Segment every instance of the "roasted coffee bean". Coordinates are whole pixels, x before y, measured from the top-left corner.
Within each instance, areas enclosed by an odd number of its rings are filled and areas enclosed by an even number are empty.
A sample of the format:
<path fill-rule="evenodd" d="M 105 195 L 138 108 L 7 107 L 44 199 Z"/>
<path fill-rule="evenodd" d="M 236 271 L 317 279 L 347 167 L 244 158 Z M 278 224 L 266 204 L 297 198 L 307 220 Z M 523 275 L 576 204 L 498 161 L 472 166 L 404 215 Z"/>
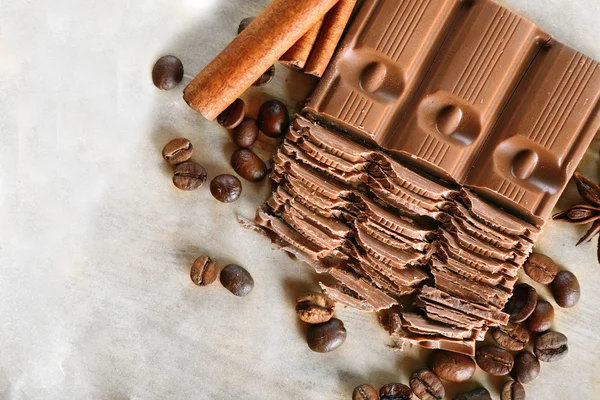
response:
<path fill-rule="evenodd" d="M 220 275 L 220 280 L 222 285 L 233 294 L 240 297 L 243 297 L 247 295 L 253 290 L 254 284 L 254 280 L 248 271 L 238 265 L 230 264 L 223 268 Z"/>
<path fill-rule="evenodd" d="M 247 26 L 255 20 L 255 17 L 246 17 L 248 18 L 244 18 L 239 24 L 237 33 L 239 34 L 244 30 L 248 27 Z"/>
<path fill-rule="evenodd" d="M 170 90 L 177 86 L 183 79 L 184 70 L 182 62 L 176 57 L 171 55 L 167 55 L 158 59 L 155 64 L 152 71 L 152 79 L 154 84 L 158 89 L 165 90 Z"/>
<path fill-rule="evenodd" d="M 523 387 L 519 382 L 514 381 L 510 381 L 505 383 L 502 389 L 501 394 L 501 400 L 525 400 L 526 398 L 525 391 Z"/>
<path fill-rule="evenodd" d="M 580 285 L 575 275 L 568 271 L 561 271 L 556 276 L 551 287 L 554 298 L 557 303 L 560 307 L 567 308 L 575 306 L 578 302 L 580 297 Z"/>
<path fill-rule="evenodd" d="M 263 180 L 267 174 L 267 168 L 264 162 L 250 149 L 240 149 L 233 153 L 231 160 L 231 164 L 235 172 L 243 178 L 251 182 L 257 182 Z"/>
<path fill-rule="evenodd" d="M 207 179 L 207 174 L 204 168 L 199 164 L 188 161 L 177 166 L 174 173 L 173 180 L 174 185 L 179 189 L 189 191 L 197 189 L 204 184 Z"/>
<path fill-rule="evenodd" d="M 323 353 L 329 352 L 337 349 L 343 344 L 347 336 L 347 332 L 342 321 L 332 317 L 329 321 L 319 324 L 310 325 L 307 331 L 307 343 L 310 349 L 316 352 Z"/>
<path fill-rule="evenodd" d="M 469 356 L 444 350 L 435 350 L 430 358 L 429 365 L 433 372 L 440 378 L 452 382 L 464 382 L 470 380 L 474 373 L 476 368 L 475 362 Z"/>
<path fill-rule="evenodd" d="M 530 339 L 530 334 L 528 330 L 520 324 L 514 323 L 509 321 L 506 326 L 500 326 L 492 330 L 492 336 L 499 345 L 508 350 L 519 351 L 523 349 Z"/>
<path fill-rule="evenodd" d="M 226 109 L 217 117 L 217 121 L 220 125 L 226 129 L 233 129 L 239 125 L 243 120 L 245 116 L 245 105 L 244 101 L 238 98 Z"/>
<path fill-rule="evenodd" d="M 514 361 L 514 365 L 512 370 L 510 374 L 515 380 L 522 384 L 526 384 L 532 381 L 539 375 L 540 369 L 540 363 L 536 356 L 526 350 L 516 355 Z"/>
<path fill-rule="evenodd" d="M 329 321 L 333 316 L 335 309 L 335 303 L 325 295 L 320 293 L 311 293 L 297 298 L 296 303 L 296 310 L 297 314 L 302 321 L 312 324 L 317 324 Z"/>
<path fill-rule="evenodd" d="M 477 350 L 475 358 L 478 366 L 484 371 L 496 376 L 500 376 L 507 375 L 512 369 L 514 362 L 513 356 L 507 351 L 498 347 L 488 346 L 483 346 Z"/>
<path fill-rule="evenodd" d="M 190 273 L 191 280 L 198 286 L 206 286 L 211 284 L 219 277 L 220 267 L 217 261 L 212 259 L 207 256 L 201 256 L 196 259 L 193 264 Z"/>
<path fill-rule="evenodd" d="M 172 140 L 164 146 L 162 153 L 163 158 L 171 165 L 176 165 L 189 160 L 193 153 L 193 146 L 191 142 L 187 139 L 183 138 L 178 138 Z"/>
<path fill-rule="evenodd" d="M 445 395 L 445 389 L 441 381 L 433 372 L 428 369 L 420 369 L 411 375 L 410 380 L 410 386 L 415 395 L 422 400 L 442 400 Z"/>
<path fill-rule="evenodd" d="M 226 203 L 230 203 L 236 201 L 240 197 L 242 190 L 242 185 L 239 179 L 233 175 L 225 174 L 216 176 L 211 182 L 210 185 L 210 189 L 211 193 L 215 199 L 221 202 Z"/>
<path fill-rule="evenodd" d="M 253 84 L 253 86 L 259 87 L 268 84 L 274 77 L 276 72 L 275 67 L 273 64 L 267 71 L 261 75 L 261 77 L 256 80 Z"/>
<path fill-rule="evenodd" d="M 561 333 L 550 331 L 539 336 L 534 343 L 534 352 L 538 359 L 545 362 L 552 362 L 560 360 L 568 354 L 568 341 L 566 336 Z"/>
<path fill-rule="evenodd" d="M 267 136 L 277 138 L 287 133 L 290 124 L 288 111 L 284 104 L 277 100 L 269 100 L 260 107 L 258 115 L 258 122 L 260 130 Z"/>
<path fill-rule="evenodd" d="M 380 388 L 379 392 L 380 400 L 411 400 L 413 396 L 411 389 L 407 386 L 403 384 L 397 383 L 391 383 L 387 384 Z"/>
<path fill-rule="evenodd" d="M 367 384 L 363 384 L 355 388 L 352 396 L 352 400 L 379 400 L 379 395 L 375 388 Z"/>
<path fill-rule="evenodd" d="M 510 315 L 510 321 L 515 322 L 522 322 L 528 318 L 535 308 L 537 301 L 537 293 L 534 288 L 527 284 L 523 283 L 515 285 L 512 296 L 506 304 L 504 311 Z"/>
<path fill-rule="evenodd" d="M 232 137 L 234 143 L 241 148 L 247 148 L 251 146 L 257 140 L 259 133 L 258 125 L 255 119 L 250 118 L 246 118 L 233 130 Z"/>
<path fill-rule="evenodd" d="M 552 305 L 548 302 L 543 300 L 538 300 L 536 307 L 533 312 L 526 321 L 528 328 L 533 332 L 539 333 L 547 331 L 551 326 L 554 319 L 554 309 Z"/>
<path fill-rule="evenodd" d="M 452 398 L 454 400 L 492 400 L 491 396 L 488 390 L 482 387 L 470 391 L 461 393 Z"/>
<path fill-rule="evenodd" d="M 540 253 L 532 253 L 528 258 L 524 264 L 524 271 L 530 278 L 539 283 L 544 284 L 548 284 L 553 281 L 558 272 L 558 265 L 549 257 Z"/>

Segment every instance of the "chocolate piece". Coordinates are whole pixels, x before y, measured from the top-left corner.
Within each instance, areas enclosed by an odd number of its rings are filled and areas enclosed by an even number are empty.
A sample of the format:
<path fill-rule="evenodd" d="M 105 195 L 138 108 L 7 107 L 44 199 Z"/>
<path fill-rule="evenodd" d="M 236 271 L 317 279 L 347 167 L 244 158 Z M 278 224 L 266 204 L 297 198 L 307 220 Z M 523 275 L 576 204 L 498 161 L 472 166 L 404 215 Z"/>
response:
<path fill-rule="evenodd" d="M 331 285 L 326 285 L 320 282 L 319 284 L 324 293 L 331 299 L 351 307 L 360 311 L 370 312 L 375 311 L 373 307 L 363 298 L 358 295 L 354 292 L 341 284 Z"/>
<path fill-rule="evenodd" d="M 402 326 L 406 328 L 409 331 L 413 333 L 425 335 L 440 335 L 455 339 L 472 339 L 473 333 L 471 330 L 459 328 L 433 321 L 429 320 L 418 314 L 406 312 L 401 313 L 402 321 Z"/>
<path fill-rule="evenodd" d="M 345 286 L 357 293 L 366 300 L 367 303 L 376 311 L 389 308 L 397 303 L 397 300 L 389 296 L 382 291 L 372 285 L 366 280 L 357 274 L 347 270 L 334 268 L 330 272 L 330 274 Z"/>

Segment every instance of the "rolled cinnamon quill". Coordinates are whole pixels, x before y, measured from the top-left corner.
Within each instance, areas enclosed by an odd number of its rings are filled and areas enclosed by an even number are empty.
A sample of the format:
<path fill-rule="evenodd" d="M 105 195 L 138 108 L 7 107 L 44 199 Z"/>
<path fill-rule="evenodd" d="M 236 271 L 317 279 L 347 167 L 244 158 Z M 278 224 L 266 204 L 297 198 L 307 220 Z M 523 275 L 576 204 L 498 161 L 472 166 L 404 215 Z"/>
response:
<path fill-rule="evenodd" d="M 323 17 L 299 40 L 280 58 L 279 62 L 288 68 L 302 70 L 304 68 L 314 46 L 324 21 Z"/>
<path fill-rule="evenodd" d="M 287 51 L 336 4 L 338 0 L 274 0 L 267 8 L 188 84 L 184 91 L 184 99 L 190 107 L 200 113 L 209 120 L 213 120 L 247 89 Z"/>

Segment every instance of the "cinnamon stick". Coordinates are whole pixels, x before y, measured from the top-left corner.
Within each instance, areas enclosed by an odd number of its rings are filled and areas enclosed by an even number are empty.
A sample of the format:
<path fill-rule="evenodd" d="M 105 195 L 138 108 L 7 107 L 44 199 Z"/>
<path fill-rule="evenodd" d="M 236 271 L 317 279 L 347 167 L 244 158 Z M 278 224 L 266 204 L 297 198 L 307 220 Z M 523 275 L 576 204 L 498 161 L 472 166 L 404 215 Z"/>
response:
<path fill-rule="evenodd" d="M 280 58 L 279 62 L 283 65 L 289 68 L 303 70 L 314 46 L 324 21 L 324 17 L 321 20 L 311 27 L 307 33 L 299 40 Z"/>
<path fill-rule="evenodd" d="M 357 0 L 340 0 L 329 12 L 326 17 L 324 23 L 308 60 L 305 66 L 304 72 L 318 77 L 322 77 L 331 59 L 347 25 Z"/>
<path fill-rule="evenodd" d="M 273 64 L 334 6 L 338 0 L 274 0 L 267 8 L 188 84 L 184 91 L 184 99 L 190 107 L 199 112 L 209 120 L 213 120 L 258 79 Z"/>

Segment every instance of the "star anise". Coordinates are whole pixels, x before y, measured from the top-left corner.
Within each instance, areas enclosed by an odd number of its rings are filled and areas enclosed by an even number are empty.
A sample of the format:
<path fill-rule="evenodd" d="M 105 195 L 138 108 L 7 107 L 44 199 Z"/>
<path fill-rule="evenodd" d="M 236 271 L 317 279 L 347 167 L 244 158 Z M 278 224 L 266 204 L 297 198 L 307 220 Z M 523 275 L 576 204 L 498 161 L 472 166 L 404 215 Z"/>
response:
<path fill-rule="evenodd" d="M 575 172 L 573 178 L 576 184 L 579 193 L 587 204 L 573 206 L 568 209 L 553 216 L 553 219 L 560 220 L 575 224 L 583 224 L 592 223 L 591 227 L 583 237 L 578 241 L 577 245 L 582 243 L 591 241 L 592 238 L 600 232 L 600 186 L 577 172 Z M 599 240 L 596 254 L 600 263 L 600 237 Z"/>

